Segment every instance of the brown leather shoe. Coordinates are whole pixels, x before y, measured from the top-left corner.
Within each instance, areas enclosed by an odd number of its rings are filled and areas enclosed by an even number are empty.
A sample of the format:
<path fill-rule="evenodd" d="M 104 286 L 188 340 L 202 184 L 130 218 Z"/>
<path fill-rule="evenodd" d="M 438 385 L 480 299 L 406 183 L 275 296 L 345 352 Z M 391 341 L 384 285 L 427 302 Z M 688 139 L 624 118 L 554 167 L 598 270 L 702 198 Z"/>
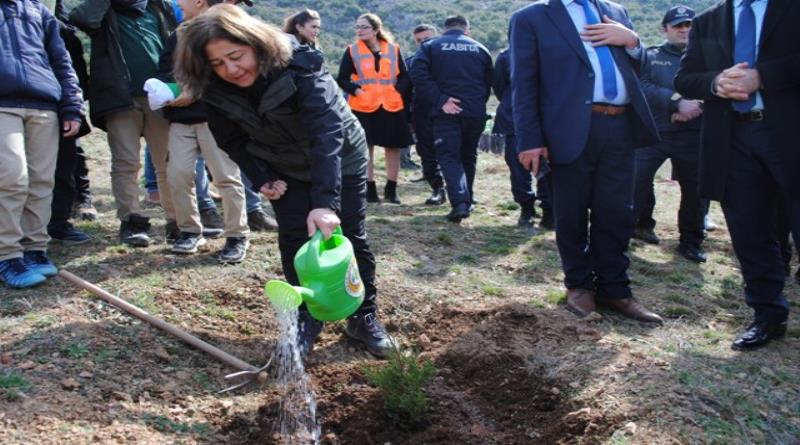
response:
<path fill-rule="evenodd" d="M 596 310 L 595 298 L 595 292 L 588 289 L 575 288 L 566 290 L 567 304 L 567 309 L 581 317 L 585 317 Z"/>
<path fill-rule="evenodd" d="M 634 298 L 614 299 L 607 299 L 597 298 L 597 303 L 604 306 L 608 307 L 625 316 L 639 321 L 662 324 L 664 320 L 659 315 L 647 309 Z"/>

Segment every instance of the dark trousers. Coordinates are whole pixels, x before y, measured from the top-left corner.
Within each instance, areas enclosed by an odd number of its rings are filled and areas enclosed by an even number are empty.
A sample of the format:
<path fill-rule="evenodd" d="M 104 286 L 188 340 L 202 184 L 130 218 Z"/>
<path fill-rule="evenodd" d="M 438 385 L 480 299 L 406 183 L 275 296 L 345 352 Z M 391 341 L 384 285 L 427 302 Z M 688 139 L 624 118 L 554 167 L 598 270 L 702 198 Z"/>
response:
<path fill-rule="evenodd" d="M 90 203 L 92 198 L 91 194 L 90 185 L 89 172 L 88 168 L 87 157 L 79 142 L 76 145 L 76 164 L 74 172 L 74 177 L 76 194 L 75 199 L 79 202 L 83 202 Z"/>
<path fill-rule="evenodd" d="M 517 155 L 515 135 L 505 135 L 505 144 L 504 155 L 506 164 L 509 168 L 511 189 L 514 201 L 524 208 L 533 208 L 535 204 L 536 196 L 532 188 L 532 176 L 530 171 L 521 164 Z"/>
<path fill-rule="evenodd" d="M 75 175 L 76 165 L 78 161 L 77 152 L 77 138 L 60 138 L 55 173 L 55 180 L 53 192 L 53 199 L 51 205 L 51 217 L 50 224 L 54 225 L 66 223 L 70 217 L 74 200 L 76 196 L 76 188 Z"/>
<path fill-rule="evenodd" d="M 552 181 L 551 174 L 549 173 L 537 180 L 537 197 L 540 202 L 540 207 L 544 210 L 550 210 L 553 208 L 552 201 Z"/>
<path fill-rule="evenodd" d="M 473 186 L 477 161 L 477 145 L 485 126 L 485 118 L 446 116 L 436 116 L 433 121 L 434 144 L 438 162 L 442 170 L 449 199 L 453 207 L 460 205 L 471 205 L 473 197 Z"/>
<path fill-rule="evenodd" d="M 733 133 L 733 147 L 730 151 L 728 170 L 725 192 L 721 205 L 729 229 L 734 250 L 739 260 L 744 281 L 746 302 L 755 312 L 755 321 L 782 322 L 788 318 L 789 306 L 783 292 L 785 275 L 776 229 L 776 210 L 783 197 L 788 174 L 797 174 L 797 172 L 787 172 L 781 162 L 778 149 L 774 143 L 766 122 L 736 123 Z"/>
<path fill-rule="evenodd" d="M 587 146 L 574 162 L 567 164 L 551 164 L 553 200 L 557 243 L 565 276 L 565 286 L 569 289 L 579 288 L 596 290 L 598 297 L 609 299 L 628 298 L 632 296 L 627 273 L 629 262 L 627 251 L 633 225 L 633 205 L 634 150 L 631 140 L 631 125 L 627 114 L 612 117 L 593 112 Z"/>
<path fill-rule="evenodd" d="M 431 118 L 425 112 L 414 112 L 412 115 L 412 121 L 416 138 L 416 151 L 421 160 L 423 176 L 433 190 L 443 187 L 444 184 L 443 179 L 436 156 Z"/>
<path fill-rule="evenodd" d="M 361 175 L 346 175 L 342 177 L 341 206 L 339 216 L 343 233 L 352 243 L 361 278 L 365 287 L 365 298 L 359 310 L 362 314 L 376 311 L 375 259 L 368 245 L 365 223 L 367 205 L 366 196 L 366 171 Z M 278 241 L 284 275 L 291 285 L 300 285 L 293 263 L 296 252 L 309 238 L 307 231 L 306 219 L 311 209 L 311 183 L 303 182 L 284 176 L 280 178 L 287 182 L 287 191 L 280 199 L 271 201 L 278 224 Z"/>
<path fill-rule="evenodd" d="M 684 132 L 666 132 L 661 134 L 662 142 L 657 145 L 636 150 L 635 155 L 634 214 L 637 227 L 653 229 L 656 223 L 652 216 L 655 200 L 653 192 L 653 182 L 657 171 L 667 159 L 671 160 L 673 168 L 673 176 L 680 183 L 681 197 L 678 218 L 678 225 L 681 242 L 698 248 L 703 239 L 703 220 L 705 213 L 704 203 L 699 196 L 698 186 L 699 164 L 699 133 L 692 131 Z"/>
<path fill-rule="evenodd" d="M 792 245 L 790 241 L 790 235 L 794 242 L 795 248 L 800 256 L 800 249 L 796 248 L 800 245 L 800 200 L 792 199 L 785 197 L 778 204 L 776 211 L 776 225 L 782 258 L 787 272 L 791 271 L 790 270 L 792 255 Z"/>

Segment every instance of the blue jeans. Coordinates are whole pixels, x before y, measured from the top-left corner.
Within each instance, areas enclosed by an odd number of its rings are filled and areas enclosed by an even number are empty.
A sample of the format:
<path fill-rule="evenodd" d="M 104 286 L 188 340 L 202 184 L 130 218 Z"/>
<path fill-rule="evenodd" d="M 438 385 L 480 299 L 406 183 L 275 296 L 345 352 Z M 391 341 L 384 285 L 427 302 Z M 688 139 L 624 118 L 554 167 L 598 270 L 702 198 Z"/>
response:
<path fill-rule="evenodd" d="M 144 167 L 145 187 L 148 193 L 158 192 L 158 187 L 156 174 L 150 151 L 148 146 L 145 146 L 144 161 Z"/>
<path fill-rule="evenodd" d="M 205 163 L 203 157 L 199 156 L 197 161 L 195 181 L 196 181 L 196 189 L 198 208 L 201 211 L 217 208 L 215 203 L 208 193 L 209 182 L 208 175 L 205 169 Z M 262 209 L 261 204 L 261 197 L 259 193 L 253 191 L 251 181 L 242 172 L 241 177 L 245 189 L 246 207 L 246 213 Z"/>

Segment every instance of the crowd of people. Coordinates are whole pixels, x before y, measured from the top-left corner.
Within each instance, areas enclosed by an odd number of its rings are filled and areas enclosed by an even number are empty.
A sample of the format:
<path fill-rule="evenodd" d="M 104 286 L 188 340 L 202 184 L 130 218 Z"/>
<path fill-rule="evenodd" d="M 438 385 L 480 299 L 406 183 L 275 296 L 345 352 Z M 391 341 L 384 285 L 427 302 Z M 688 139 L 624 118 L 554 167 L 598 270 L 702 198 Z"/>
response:
<path fill-rule="evenodd" d="M 276 230 L 284 274 L 290 283 L 299 284 L 292 260 L 300 247 L 317 229 L 327 238 L 338 226 L 352 243 L 366 294 L 362 307 L 349 318 L 345 332 L 375 356 L 385 356 L 394 342 L 377 317 L 374 257 L 369 247 L 365 222 L 369 203 L 400 203 L 398 179 L 403 149 L 415 144 L 431 194 L 425 205 L 451 204 L 447 219 L 457 224 L 474 213 L 478 142 L 486 127 L 488 99 L 493 90 L 499 102 L 492 131 L 503 138 L 513 199 L 521 206 L 517 225 L 535 234 L 536 201 L 542 210 L 539 230 L 555 230 L 569 309 L 581 318 L 591 315 L 600 305 L 642 322 L 663 323 L 661 317 L 638 302 L 630 289 L 628 248 L 632 237 L 656 244 L 653 179 L 667 158 L 681 190 L 678 253 L 691 262 L 705 263 L 704 232 L 716 228 L 707 216 L 710 200 L 720 200 L 744 279 L 746 301 L 755 311 L 754 321 L 733 343 L 734 349 L 752 350 L 784 335 L 789 308 L 783 289 L 791 254 L 789 233 L 800 236 L 800 179 L 791 172 L 800 165 L 800 154 L 791 148 L 800 128 L 800 45 L 778 16 L 800 17 L 800 8 L 787 0 L 728 0 L 699 15 L 684 5 L 668 9 L 661 24 L 665 43 L 645 49 L 623 6 L 603 0 L 556 0 L 535 2 L 512 14 L 509 27 L 509 47 L 494 58 L 488 49 L 470 36 L 470 22 L 460 14 L 444 19 L 441 35 L 435 25 L 421 24 L 411 31 L 418 48 L 407 59 L 379 16 L 368 12 L 355 19 L 355 41 L 344 50 L 337 76 L 330 75 L 318 40 L 323 20 L 317 12 L 306 8 L 286 18 L 282 29 L 252 16 L 233 0 L 82 0 L 68 14 L 61 1 L 0 0 L 7 26 L 2 29 L 0 111 L 0 278 L 11 288 L 33 287 L 58 273 L 46 252 L 49 240 L 78 244 L 92 241 L 69 218 L 96 219 L 80 138 L 96 128 L 105 131 L 111 156 L 111 188 L 117 210 L 120 243 L 135 247 L 151 246 L 151 222 L 142 209 L 139 181 L 143 150 L 150 165 L 146 200 L 163 208 L 165 237 L 173 253 L 194 254 L 209 238 L 225 236 L 219 260 L 232 265 L 246 259 L 250 230 Z M 308 354 L 323 326 L 301 306 L 298 332 L 302 354 Z M 384 148 L 386 182 L 379 198 L 374 165 L 375 145 Z M 76 27 L 92 40 L 88 75 Z M 149 96 L 164 85 L 172 94 L 160 111 Z M 223 210 L 221 216 L 210 194 L 209 182 L 218 190 Z M 273 206 L 274 220 L 264 212 L 262 196 Z"/>

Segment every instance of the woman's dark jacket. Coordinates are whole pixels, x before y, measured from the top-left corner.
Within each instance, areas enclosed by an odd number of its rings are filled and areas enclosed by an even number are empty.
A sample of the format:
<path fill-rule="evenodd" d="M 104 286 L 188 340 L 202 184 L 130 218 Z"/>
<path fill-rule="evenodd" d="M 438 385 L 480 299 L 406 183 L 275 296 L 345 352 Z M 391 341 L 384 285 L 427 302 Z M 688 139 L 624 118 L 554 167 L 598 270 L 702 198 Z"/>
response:
<path fill-rule="evenodd" d="M 105 130 L 105 117 L 111 113 L 134 109 L 134 100 L 130 88 L 130 74 L 120 44 L 120 35 L 117 12 L 112 8 L 110 0 L 84 0 L 69 13 L 69 21 L 91 37 L 90 73 L 91 77 L 89 96 L 91 120 L 95 126 Z M 162 41 L 165 41 L 177 24 L 171 4 L 163 0 L 149 0 L 147 7 L 155 14 L 159 21 Z"/>
<path fill-rule="evenodd" d="M 295 48 L 292 60 L 287 68 L 272 72 L 249 88 L 240 88 L 216 78 L 205 91 L 202 98 L 207 105 L 208 123 L 217 143 L 239 166 L 253 184 L 253 190 L 258 191 L 262 185 L 284 176 L 312 184 L 310 200 L 313 208 L 327 208 L 340 211 L 341 175 L 363 175 L 366 169 L 367 149 L 363 130 L 342 96 L 337 84 L 324 66 L 322 54 L 305 46 Z"/>

